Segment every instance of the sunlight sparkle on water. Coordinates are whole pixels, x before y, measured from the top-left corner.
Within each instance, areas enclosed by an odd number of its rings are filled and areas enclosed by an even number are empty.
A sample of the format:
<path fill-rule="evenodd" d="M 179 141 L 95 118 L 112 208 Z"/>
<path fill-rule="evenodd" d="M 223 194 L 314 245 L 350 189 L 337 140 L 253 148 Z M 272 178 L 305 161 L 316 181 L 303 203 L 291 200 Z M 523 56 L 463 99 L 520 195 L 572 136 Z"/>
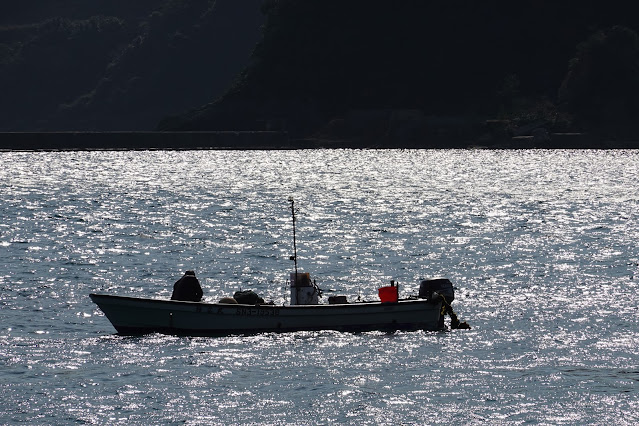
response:
<path fill-rule="evenodd" d="M 2 152 L 0 222 L 0 305 L 3 322 L 0 332 L 0 421 L 45 424 L 60 422 L 109 423 L 227 423 L 316 424 L 336 423 L 479 424 L 632 424 L 638 422 L 639 311 L 636 304 L 639 270 L 639 160 L 639 151 L 285 150 L 277 151 Z M 86 295 L 93 292 L 166 298 L 184 269 L 195 269 L 211 302 L 247 287 L 280 305 L 288 300 L 287 282 L 292 248 L 289 196 L 295 199 L 298 212 L 298 256 L 301 269 L 311 272 L 326 295 L 343 294 L 351 301 L 377 299 L 377 288 L 392 279 L 399 281 L 402 295 L 416 294 L 421 277 L 449 276 L 457 288 L 453 308 L 473 329 L 440 333 L 359 333 L 313 332 L 210 339 L 163 336 L 120 337 Z"/>

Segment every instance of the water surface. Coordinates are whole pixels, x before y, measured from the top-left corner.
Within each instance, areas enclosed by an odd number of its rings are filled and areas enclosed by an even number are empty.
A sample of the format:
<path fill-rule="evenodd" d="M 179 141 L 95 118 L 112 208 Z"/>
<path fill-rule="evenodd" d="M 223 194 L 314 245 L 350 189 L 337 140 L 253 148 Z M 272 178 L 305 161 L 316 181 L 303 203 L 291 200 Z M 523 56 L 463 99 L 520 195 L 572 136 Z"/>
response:
<path fill-rule="evenodd" d="M 328 150 L 276 151 L 3 152 L 0 186 L 0 422 L 117 424 L 126 423 L 412 424 L 633 424 L 639 421 L 638 288 L 639 242 L 639 151 Z M 168 298 L 173 283 L 185 269 L 196 269 L 208 300 L 214 301 L 248 287 L 279 304 L 287 302 L 286 278 L 292 267 L 292 230 L 287 198 L 297 200 L 299 268 L 311 272 L 326 293 L 371 300 L 390 279 L 399 280 L 402 296 L 416 293 L 421 277 L 448 276 L 457 287 L 454 309 L 474 327 L 470 331 L 373 333 L 307 332 L 219 338 L 190 338 L 155 335 L 121 338 L 87 296 L 92 292 Z"/>

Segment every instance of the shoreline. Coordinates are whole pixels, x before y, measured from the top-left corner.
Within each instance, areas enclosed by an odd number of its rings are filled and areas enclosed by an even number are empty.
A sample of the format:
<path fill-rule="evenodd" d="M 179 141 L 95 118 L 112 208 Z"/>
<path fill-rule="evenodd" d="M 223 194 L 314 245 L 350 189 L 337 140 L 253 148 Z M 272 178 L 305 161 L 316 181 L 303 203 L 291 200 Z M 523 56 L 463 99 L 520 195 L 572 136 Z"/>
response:
<path fill-rule="evenodd" d="M 8 151 L 64 151 L 87 150 L 176 150 L 209 149 L 271 149 L 270 147 L 289 144 L 289 138 L 287 132 L 272 131 L 249 132 L 245 131 L 191 132 L 126 131 L 91 132 L 83 131 L 61 131 L 57 132 L 0 132 L 0 150 Z"/>
<path fill-rule="evenodd" d="M 400 141 L 388 139 L 377 141 L 350 139 L 314 138 L 313 137 L 292 139 L 286 131 L 178 131 L 174 132 L 154 131 L 117 131 L 105 132 L 62 131 L 58 132 L 0 132 L 0 151 L 62 151 L 103 150 L 204 150 L 212 149 L 227 150 L 284 150 L 307 149 L 639 149 L 639 141 L 622 141 L 598 140 L 581 133 L 555 133 L 547 140 L 539 140 L 529 136 L 498 140 L 456 140 L 452 138 L 433 138 L 426 141 Z"/>

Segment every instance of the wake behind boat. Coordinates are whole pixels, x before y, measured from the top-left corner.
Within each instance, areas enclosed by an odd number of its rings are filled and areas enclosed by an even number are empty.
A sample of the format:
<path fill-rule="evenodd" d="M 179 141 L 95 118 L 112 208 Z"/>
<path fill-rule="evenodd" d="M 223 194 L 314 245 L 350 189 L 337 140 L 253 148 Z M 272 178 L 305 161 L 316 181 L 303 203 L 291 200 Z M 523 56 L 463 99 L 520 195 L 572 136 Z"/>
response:
<path fill-rule="evenodd" d="M 197 336 L 214 336 L 236 334 L 250 334 L 264 332 L 284 332 L 314 330 L 361 331 L 382 330 L 439 330 L 445 328 L 444 315 L 448 313 L 451 317 L 451 328 L 469 328 L 467 324 L 459 322 L 450 306 L 454 298 L 453 284 L 446 278 L 423 280 L 420 284 L 419 295 L 400 300 L 397 285 L 391 281 L 391 285 L 379 289 L 380 301 L 348 303 L 345 296 L 334 296 L 329 299 L 329 304 L 319 304 L 319 289 L 308 273 L 298 273 L 295 228 L 295 213 L 294 202 L 290 199 L 293 218 L 293 233 L 295 272 L 290 274 L 290 305 L 266 304 L 261 300 L 249 303 L 231 298 L 223 298 L 217 303 L 213 303 L 129 297 L 103 294 L 90 294 L 92 301 L 96 303 L 119 333 L 125 335 L 137 335 L 151 333 Z"/>

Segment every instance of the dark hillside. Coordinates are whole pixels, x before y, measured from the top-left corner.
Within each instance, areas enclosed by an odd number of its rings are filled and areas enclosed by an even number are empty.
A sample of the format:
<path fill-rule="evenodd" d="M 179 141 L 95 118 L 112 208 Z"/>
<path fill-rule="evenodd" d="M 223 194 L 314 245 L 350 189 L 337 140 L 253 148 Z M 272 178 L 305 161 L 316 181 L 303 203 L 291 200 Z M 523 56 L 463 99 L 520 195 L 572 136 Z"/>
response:
<path fill-rule="evenodd" d="M 100 130 L 288 130 L 293 137 L 375 140 L 426 139 L 439 134 L 465 140 L 483 135 L 503 137 L 525 135 L 539 125 L 552 131 L 588 131 L 601 137 L 630 138 L 638 136 L 639 108 L 639 19 L 628 2 L 557 0 L 421 0 L 142 0 L 130 1 L 98 0 L 18 0 L 0 4 L 0 131 Z"/>
<path fill-rule="evenodd" d="M 0 3 L 0 26 L 15 26 L 38 23 L 54 17 L 66 18 L 73 20 L 82 20 L 97 15 L 114 16 L 127 20 L 138 20 L 147 15 L 156 7 L 162 0 L 137 0 L 133 1 L 115 0 L 10 0 L 5 0 Z"/>
<path fill-rule="evenodd" d="M 115 17 L 96 16 L 85 19 L 75 20 L 60 17 L 48 19 L 40 23 L 19 27 L 0 29 L 0 34 L 4 43 L 0 45 L 0 90 L 3 95 L 0 99 L 0 130 L 48 130 L 47 118 L 54 113 L 61 103 L 69 102 L 81 93 L 91 90 L 107 66 L 112 56 L 134 36 L 137 31 L 124 21 Z"/>
<path fill-rule="evenodd" d="M 427 116 L 484 117 L 488 118 L 548 115 L 556 114 L 558 92 L 567 73 L 570 60 L 576 54 L 577 46 L 598 31 L 620 24 L 637 31 L 639 19 L 624 2 L 525 0 L 519 1 L 495 0 L 477 1 L 471 0 L 427 1 L 353 0 L 347 2 L 332 0 L 270 0 L 263 5 L 267 20 L 262 41 L 255 50 L 252 62 L 236 85 L 222 100 L 180 117 L 164 120 L 160 127 L 170 129 L 217 129 L 221 127 L 258 128 L 264 123 L 285 122 L 288 128 L 301 136 L 316 132 L 318 124 L 362 110 L 416 110 Z"/>
<path fill-rule="evenodd" d="M 258 38 L 262 17 L 259 11 L 260 0 L 243 1 L 243 8 L 232 0 L 219 0 L 215 2 L 190 0 L 192 1 L 170 1 L 154 12 L 144 24 L 142 32 L 132 41 L 110 65 L 93 91 L 64 106 L 57 122 L 68 128 L 75 119 L 80 128 L 117 129 L 154 129 L 159 117 L 166 115 L 178 113 L 216 98 L 222 94 L 245 65 Z"/>
<path fill-rule="evenodd" d="M 263 17 L 260 11 L 261 0 L 166 0 L 106 1 L 53 0 L 43 1 L 17 2 L 10 7 L 4 4 L 3 24 L 0 28 L 0 86 L 3 96 L 0 100 L 0 130 L 10 131 L 29 130 L 152 130 L 162 116 L 180 112 L 220 96 L 247 62 L 251 51 L 259 38 Z"/>

